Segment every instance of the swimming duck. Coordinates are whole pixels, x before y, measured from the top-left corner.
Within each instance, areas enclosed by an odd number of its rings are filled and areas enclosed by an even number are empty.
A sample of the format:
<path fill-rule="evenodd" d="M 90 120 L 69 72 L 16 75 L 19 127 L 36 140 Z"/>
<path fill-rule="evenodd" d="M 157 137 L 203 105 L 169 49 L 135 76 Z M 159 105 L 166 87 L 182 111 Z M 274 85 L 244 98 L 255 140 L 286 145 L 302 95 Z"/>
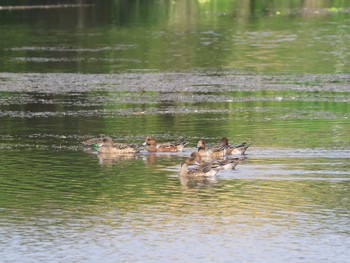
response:
<path fill-rule="evenodd" d="M 197 165 L 194 169 L 188 170 L 188 165 L 192 165 L 196 164 L 195 159 L 191 157 L 184 160 L 181 164 L 181 168 L 179 174 L 180 177 L 187 176 L 185 177 L 193 178 L 208 177 L 212 177 L 216 175 L 218 171 L 218 169 L 214 169 L 212 168 L 210 163 L 202 164 L 198 166 Z"/>
<path fill-rule="evenodd" d="M 184 147 L 184 146 L 188 143 L 182 140 L 177 142 L 170 142 L 159 144 L 156 143 L 155 137 L 151 136 L 147 136 L 145 141 L 144 145 L 146 145 L 146 150 L 149 152 L 176 152 L 183 151 Z"/>
<path fill-rule="evenodd" d="M 82 142 L 84 148 L 93 148 L 97 146 L 103 142 L 108 142 L 113 143 L 113 141 L 111 137 L 107 136 L 100 136 L 102 137 L 92 138 Z"/>
<path fill-rule="evenodd" d="M 192 154 L 191 152 L 191 157 L 195 159 L 196 164 L 200 164 L 201 165 L 206 164 L 210 164 L 212 169 L 223 170 L 228 170 L 235 169 L 235 168 L 240 162 L 244 160 L 243 158 L 235 158 L 221 159 L 217 159 L 211 162 L 204 162 L 201 156 L 198 152 L 193 152 Z"/>
<path fill-rule="evenodd" d="M 250 145 L 251 144 L 247 144 L 247 142 L 244 142 L 240 144 L 236 145 L 234 145 L 228 144 L 228 140 L 227 137 L 223 137 L 220 142 L 220 145 L 226 147 L 226 154 L 245 154 L 245 152 Z"/>
<path fill-rule="evenodd" d="M 215 158 L 222 157 L 226 155 L 226 148 L 225 146 L 221 146 L 217 148 L 208 149 L 206 146 L 205 142 L 206 141 L 202 139 L 198 141 L 197 145 L 198 149 L 197 151 L 201 157 L 210 157 Z"/>
<path fill-rule="evenodd" d="M 108 138 L 104 138 L 101 143 L 98 144 L 97 151 L 100 154 L 132 154 L 140 152 L 142 148 L 137 145 L 133 145 L 124 143 L 112 143 Z"/>

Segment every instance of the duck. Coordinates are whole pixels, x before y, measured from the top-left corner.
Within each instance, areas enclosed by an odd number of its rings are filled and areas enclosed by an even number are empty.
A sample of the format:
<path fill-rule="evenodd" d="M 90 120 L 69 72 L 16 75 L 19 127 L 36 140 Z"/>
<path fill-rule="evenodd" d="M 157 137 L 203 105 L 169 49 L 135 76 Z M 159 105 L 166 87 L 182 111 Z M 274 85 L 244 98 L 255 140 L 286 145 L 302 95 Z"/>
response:
<path fill-rule="evenodd" d="M 230 170 L 235 169 L 235 168 L 240 162 L 244 160 L 243 158 L 237 158 L 239 157 L 233 158 L 221 159 L 217 159 L 211 162 L 204 162 L 201 156 L 198 152 L 192 152 L 190 156 L 195 159 L 196 164 L 202 165 L 205 164 L 210 164 L 212 169 L 225 170 Z"/>
<path fill-rule="evenodd" d="M 193 169 L 189 170 L 187 165 L 195 165 L 196 163 L 195 159 L 191 157 L 190 158 L 186 158 L 181 164 L 181 168 L 179 174 L 180 177 L 196 178 L 207 177 L 213 177 L 218 173 L 218 169 L 214 169 L 212 168 L 210 163 L 200 164 L 202 165 L 197 166 Z"/>
<path fill-rule="evenodd" d="M 240 143 L 242 144 L 234 145 L 228 144 L 228 140 L 227 137 L 223 137 L 220 141 L 220 146 L 225 147 L 226 147 L 226 154 L 230 155 L 233 154 L 239 154 L 244 155 L 246 151 L 250 145 L 246 142 Z"/>
<path fill-rule="evenodd" d="M 98 145 L 94 144 L 93 148 L 97 148 L 97 152 L 100 154 L 132 154 L 139 153 L 142 149 L 142 147 L 137 146 L 139 145 L 135 145 L 124 143 L 115 143 L 111 142 L 108 138 L 104 138 Z"/>
<path fill-rule="evenodd" d="M 149 152 L 179 152 L 183 151 L 184 147 L 188 143 L 183 140 L 181 140 L 177 142 L 168 142 L 160 144 L 157 144 L 154 136 L 147 136 L 144 144 L 146 146 L 146 150 Z"/>
<path fill-rule="evenodd" d="M 85 141 L 81 142 L 84 148 L 96 149 L 97 146 L 103 142 L 108 142 L 113 143 L 113 141 L 111 137 L 107 136 L 99 136 L 101 137 L 97 137 L 89 139 Z"/>
<path fill-rule="evenodd" d="M 210 157 L 214 158 L 223 157 L 226 155 L 226 148 L 225 146 L 221 146 L 217 148 L 212 148 L 210 149 L 206 147 L 206 144 L 204 139 L 200 139 L 197 144 L 197 150 L 198 154 L 202 157 Z"/>

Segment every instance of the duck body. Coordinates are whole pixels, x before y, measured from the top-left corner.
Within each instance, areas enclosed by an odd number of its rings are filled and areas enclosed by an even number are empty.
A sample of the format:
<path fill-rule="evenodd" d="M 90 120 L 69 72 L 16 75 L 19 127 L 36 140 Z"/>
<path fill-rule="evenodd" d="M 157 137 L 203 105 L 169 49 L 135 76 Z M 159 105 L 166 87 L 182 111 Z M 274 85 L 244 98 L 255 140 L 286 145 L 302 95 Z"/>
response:
<path fill-rule="evenodd" d="M 147 136 L 145 141 L 144 145 L 146 145 L 146 150 L 149 152 L 179 152 L 183 151 L 184 148 L 187 143 L 188 142 L 183 141 L 175 142 L 170 142 L 159 144 L 157 144 L 155 138 L 152 136 Z"/>
<path fill-rule="evenodd" d="M 235 167 L 244 159 L 240 158 L 232 158 L 220 159 L 216 159 L 210 162 L 205 162 L 198 152 L 193 152 L 191 155 L 192 158 L 194 158 L 196 163 L 201 165 L 206 164 L 210 165 L 212 169 L 219 170 L 230 170 L 235 169 Z"/>
<path fill-rule="evenodd" d="M 235 169 L 239 162 L 238 158 L 231 158 L 233 159 L 216 160 L 211 164 L 211 165 L 213 169 L 230 170 Z"/>
<path fill-rule="evenodd" d="M 226 147 L 226 154 L 230 155 L 239 154 L 244 155 L 246 151 L 250 145 L 246 142 L 240 143 L 242 144 L 234 145 L 228 144 L 228 140 L 227 137 L 223 137 L 220 142 L 220 144 L 222 147 Z"/>
<path fill-rule="evenodd" d="M 142 148 L 137 145 L 133 145 L 125 143 L 114 143 L 109 140 L 110 139 L 105 139 L 100 143 L 98 144 L 97 151 L 100 154 L 132 154 L 140 152 Z"/>
<path fill-rule="evenodd" d="M 95 145 L 99 145 L 99 144 L 108 142 L 109 143 L 113 143 L 113 141 L 111 137 L 107 136 L 102 136 L 100 137 L 92 138 L 82 142 L 82 144 L 84 147 L 85 148 L 91 148 L 91 150 L 94 146 Z"/>
<path fill-rule="evenodd" d="M 137 153 L 141 151 L 141 148 L 138 148 L 137 146 L 121 143 L 113 143 L 115 144 L 107 145 L 99 145 L 97 152 L 103 154 L 132 154 Z"/>
<path fill-rule="evenodd" d="M 208 157 L 217 158 L 224 157 L 226 154 L 226 148 L 225 146 L 221 146 L 217 148 L 207 148 L 204 140 L 202 139 L 198 141 L 197 145 L 198 149 L 197 150 L 198 154 L 202 157 Z"/>
<path fill-rule="evenodd" d="M 187 165 L 192 165 L 196 164 L 195 159 L 193 158 L 187 158 L 186 160 L 181 163 L 181 168 L 179 174 L 180 177 L 196 178 L 207 177 L 212 177 L 216 175 L 218 171 L 218 169 L 213 169 L 210 164 L 202 164 L 193 169 L 189 170 Z"/>

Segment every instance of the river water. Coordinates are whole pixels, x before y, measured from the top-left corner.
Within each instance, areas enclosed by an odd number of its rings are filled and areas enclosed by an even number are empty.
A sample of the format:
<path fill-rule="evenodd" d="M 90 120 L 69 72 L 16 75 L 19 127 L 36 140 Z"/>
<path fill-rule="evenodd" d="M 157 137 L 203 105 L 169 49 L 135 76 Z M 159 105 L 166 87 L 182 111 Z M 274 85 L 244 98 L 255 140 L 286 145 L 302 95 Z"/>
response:
<path fill-rule="evenodd" d="M 0 10 L 0 257 L 3 262 L 289 262 L 348 262 L 350 241 L 350 81 L 349 68 L 350 26 L 349 6 L 340 1 L 304 1 L 301 5 L 292 0 L 281 4 L 267 4 L 262 1 L 151 1 L 147 4 L 139 1 L 79 1 L 77 5 L 66 7 L 11 9 Z M 195 151 L 196 142 L 203 137 L 210 145 L 215 145 L 225 135 L 231 143 L 250 142 L 245 161 L 232 170 L 220 171 L 215 179 L 203 181 L 181 180 L 178 176 L 181 161 Z M 150 154 L 144 151 L 132 156 L 102 156 L 84 150 L 79 142 L 100 135 L 108 135 L 118 142 L 143 143 L 147 135 L 154 135 L 159 143 L 184 137 L 189 143 L 182 153 Z"/>

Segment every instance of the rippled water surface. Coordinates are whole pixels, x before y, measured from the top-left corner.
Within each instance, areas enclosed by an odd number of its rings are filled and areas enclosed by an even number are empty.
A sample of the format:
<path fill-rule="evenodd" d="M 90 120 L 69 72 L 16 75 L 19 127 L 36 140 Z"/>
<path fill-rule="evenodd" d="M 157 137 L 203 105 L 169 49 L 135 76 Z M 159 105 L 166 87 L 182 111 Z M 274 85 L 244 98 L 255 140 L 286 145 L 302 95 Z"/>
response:
<path fill-rule="evenodd" d="M 0 262 L 289 262 L 348 262 L 350 257 L 350 145 L 349 4 L 345 1 L 127 1 L 79 1 L 68 6 L 42 6 L 10 7 L 24 2 L 0 3 Z M 178 176 L 181 162 L 193 152 L 199 139 L 204 138 L 209 145 L 216 145 L 224 135 L 232 143 L 251 142 L 244 160 L 233 170 L 220 170 L 216 177 L 205 180 L 187 180 Z M 154 135 L 159 143 L 183 137 L 189 142 L 182 153 L 152 154 L 143 151 L 135 155 L 119 156 L 105 156 L 84 150 L 80 142 L 101 135 L 110 135 L 114 141 L 142 144 L 147 135 Z"/>
<path fill-rule="evenodd" d="M 168 74 L 128 74 L 106 75 L 54 74 L 16 74 L 2 73 L 0 99 L 1 119 L 0 146 L 0 170 L 1 240 L 3 248 L 0 253 L 4 261 L 94 261 L 102 259 L 106 262 L 125 261 L 167 261 L 311 262 L 345 262 L 349 259 L 349 235 L 350 137 L 348 75 L 268 76 L 242 75 Z M 216 178 L 203 181 L 181 180 L 178 176 L 181 161 L 193 151 L 198 140 L 204 137 L 210 145 L 214 145 L 225 135 L 233 144 L 247 140 L 253 144 L 247 151 L 246 160 L 233 170 L 220 171 Z M 130 156 L 104 156 L 84 151 L 79 142 L 100 134 L 106 134 L 121 142 L 143 143 L 146 135 L 153 134 L 160 142 L 185 137 L 189 144 L 184 152 L 176 154 L 151 154 L 144 152 Z M 310 86 L 304 84 L 305 78 L 318 83 Z"/>

